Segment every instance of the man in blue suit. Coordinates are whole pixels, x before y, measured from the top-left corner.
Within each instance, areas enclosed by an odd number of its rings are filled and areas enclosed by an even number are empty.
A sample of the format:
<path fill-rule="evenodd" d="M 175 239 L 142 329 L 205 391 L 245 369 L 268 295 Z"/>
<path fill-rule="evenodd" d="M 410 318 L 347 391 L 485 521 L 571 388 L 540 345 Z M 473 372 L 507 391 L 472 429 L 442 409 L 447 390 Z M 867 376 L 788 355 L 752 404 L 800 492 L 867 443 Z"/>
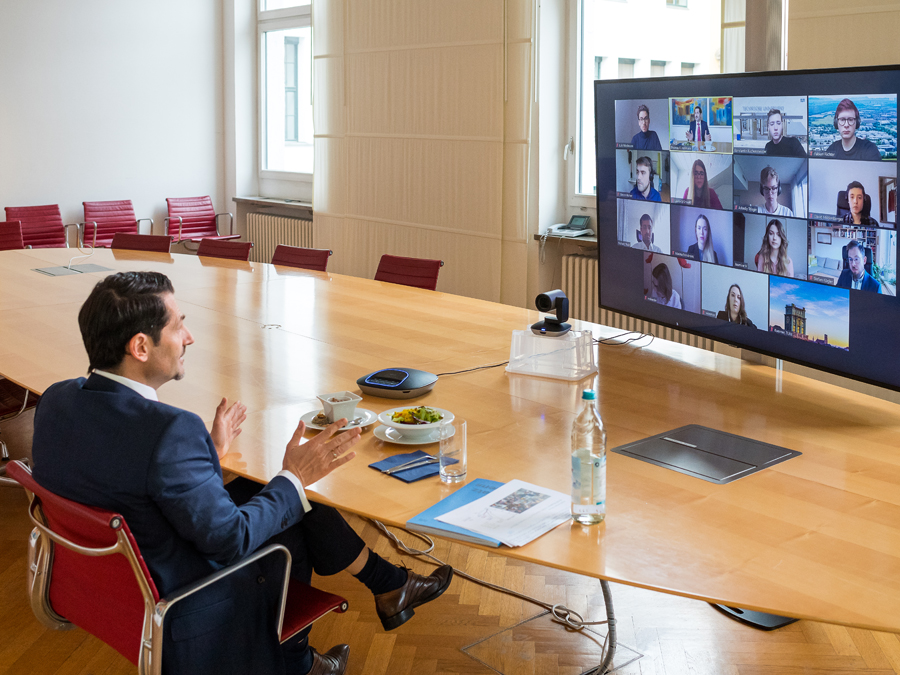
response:
<path fill-rule="evenodd" d="M 848 268 L 842 271 L 837 283 L 837 288 L 852 289 L 880 293 L 880 284 L 865 269 L 867 258 L 861 244 L 855 240 L 851 240 L 847 245 Z"/>
<path fill-rule="evenodd" d="M 350 449 L 359 439 L 359 429 L 337 433 L 347 420 L 336 421 L 310 442 L 299 445 L 306 426 L 301 421 L 286 449 L 282 471 L 264 487 L 239 479 L 223 487 L 220 461 L 239 432 L 247 409 L 239 402 L 229 407 L 224 398 L 218 407 L 210 433 L 196 414 L 157 402 L 156 391 L 164 382 L 184 377 L 184 353 L 193 338 L 176 303 L 171 282 L 162 273 L 130 272 L 111 276 L 98 283 L 79 312 L 79 324 L 90 362 L 90 376 L 53 384 L 42 397 L 35 414 L 33 452 L 35 480 L 54 492 L 73 500 L 122 513 L 131 528 L 161 596 L 241 559 L 268 542 L 283 542 L 293 554 L 292 576 L 309 583 L 312 569 L 325 576 L 347 569 L 374 592 L 378 615 L 387 631 L 411 618 L 414 608 L 441 595 L 451 582 L 452 568 L 444 565 L 427 578 L 395 566 L 370 551 L 334 508 L 309 503 L 303 489 L 355 457 Z M 275 623 L 279 587 L 277 568 L 283 561 L 266 559 L 243 569 L 177 605 L 167 620 L 163 661 L 163 673 L 341 675 L 345 670 L 349 647 L 341 644 L 323 655 L 308 646 L 307 631 L 283 646 L 279 644 Z"/>

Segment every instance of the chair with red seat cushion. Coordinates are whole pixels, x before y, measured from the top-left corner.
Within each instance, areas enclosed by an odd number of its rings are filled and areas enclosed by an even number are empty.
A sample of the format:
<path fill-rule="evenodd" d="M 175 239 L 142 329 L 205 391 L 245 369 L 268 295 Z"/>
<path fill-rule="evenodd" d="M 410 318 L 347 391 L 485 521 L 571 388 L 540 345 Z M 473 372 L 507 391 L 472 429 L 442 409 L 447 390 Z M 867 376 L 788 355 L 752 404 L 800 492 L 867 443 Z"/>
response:
<path fill-rule="evenodd" d="M 273 553 L 283 553 L 285 561 L 278 621 L 279 639 L 282 643 L 331 611 L 344 612 L 348 608 L 346 599 L 289 579 L 290 555 L 284 546 L 272 544 L 243 559 L 161 599 L 135 540 L 122 516 L 106 510 L 77 503 L 59 496 L 38 484 L 25 464 L 14 460 L 7 472 L 28 491 L 30 501 L 29 514 L 35 527 L 29 539 L 28 584 L 32 608 L 39 621 L 50 628 L 63 629 L 75 624 L 107 643 L 137 666 L 140 675 L 161 673 L 165 616 L 174 604 L 250 563 Z"/>
<path fill-rule="evenodd" d="M 302 269 L 325 272 L 332 251 L 328 249 L 316 249 L 282 245 L 277 245 L 271 261 L 272 265 L 282 265 Z"/>
<path fill-rule="evenodd" d="M 166 228 L 166 233 L 173 237 L 174 242 L 189 241 L 196 242 L 204 238 L 229 239 L 239 238 L 241 236 L 233 233 L 233 216 L 229 213 L 216 213 L 209 196 L 186 198 L 167 198 L 168 216 L 165 220 Z M 218 230 L 218 217 L 227 215 L 230 220 L 229 234 L 221 235 Z"/>
<path fill-rule="evenodd" d="M 23 241 L 26 248 L 68 247 L 66 232 L 68 227 L 78 227 L 74 224 L 64 226 L 58 204 L 49 205 L 21 207 L 5 207 L 7 221 L 20 221 L 22 229 Z"/>
<path fill-rule="evenodd" d="M 114 250 L 125 250 L 158 252 L 169 253 L 171 245 L 171 238 L 167 235 L 146 235 L 121 232 L 116 232 L 111 241 L 110 247 Z"/>
<path fill-rule="evenodd" d="M 386 254 L 381 257 L 374 279 L 378 281 L 382 281 L 431 290 L 435 290 L 440 269 L 444 264 L 442 260 L 437 260 L 401 257 Z"/>
<path fill-rule="evenodd" d="M 253 245 L 252 242 L 244 242 L 226 241 L 208 238 L 203 238 L 200 243 L 197 253 L 198 256 L 210 257 L 243 261 L 245 262 L 249 261 L 250 251 Z"/>
<path fill-rule="evenodd" d="M 139 229 L 139 223 L 143 221 L 149 221 L 152 232 L 153 220 L 148 218 L 136 219 L 134 210 L 131 200 L 83 202 L 84 214 L 84 220 L 81 230 L 81 242 L 100 247 L 109 247 L 116 232 L 122 232 L 130 234 L 137 234 Z M 96 242 L 94 238 L 94 229 L 96 225 Z"/>
<path fill-rule="evenodd" d="M 23 240 L 21 222 L 19 221 L 10 221 L 8 222 L 0 222 L 0 250 L 5 250 L 24 249 L 25 245 Z"/>

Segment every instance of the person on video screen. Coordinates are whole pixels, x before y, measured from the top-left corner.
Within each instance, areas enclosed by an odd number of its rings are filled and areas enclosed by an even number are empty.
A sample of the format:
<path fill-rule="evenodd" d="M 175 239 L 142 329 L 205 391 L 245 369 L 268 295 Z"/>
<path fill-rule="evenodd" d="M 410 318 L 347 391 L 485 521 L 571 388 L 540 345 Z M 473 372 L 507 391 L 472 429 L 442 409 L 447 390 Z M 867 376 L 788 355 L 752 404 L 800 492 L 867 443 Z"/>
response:
<path fill-rule="evenodd" d="M 805 156 L 804 148 L 798 139 L 794 137 L 788 137 L 784 135 L 786 125 L 782 111 L 774 108 L 768 111 L 767 120 L 767 131 L 769 140 L 765 147 L 766 154 L 772 156 Z"/>
<path fill-rule="evenodd" d="M 710 141 L 712 140 L 709 128 L 707 122 L 702 120 L 702 106 L 696 105 L 693 111 L 693 119 L 690 123 L 690 130 L 686 132 L 686 137 L 688 141 Z M 697 135 L 699 129 L 699 139 Z"/>
<path fill-rule="evenodd" d="M 717 318 L 731 323 L 735 323 L 745 325 L 753 328 L 757 328 L 748 317 L 746 313 L 744 298 L 740 286 L 736 284 L 732 284 L 729 289 L 726 299 L 726 303 L 725 310 L 717 312 Z"/>
<path fill-rule="evenodd" d="M 664 252 L 660 248 L 653 243 L 653 221 L 650 215 L 645 213 L 640 217 L 640 232 L 641 240 L 632 245 L 632 248 L 649 252 L 660 253 Z"/>
<path fill-rule="evenodd" d="M 688 248 L 688 255 L 693 257 L 693 259 L 707 262 L 718 263 L 718 258 L 713 246 L 711 228 L 707 217 L 701 214 L 696 220 L 695 231 L 697 241 Z"/>
<path fill-rule="evenodd" d="M 831 153 L 835 153 L 836 158 L 870 161 L 881 161 L 881 155 L 876 145 L 867 139 L 860 138 L 856 135 L 861 123 L 859 111 L 855 104 L 849 99 L 844 98 L 837 106 L 833 121 L 833 125 L 840 135 L 840 139 L 832 143 L 826 150 Z"/>
<path fill-rule="evenodd" d="M 788 255 L 788 240 L 785 229 L 780 220 L 774 219 L 769 222 L 763 237 L 762 245 L 757 255 L 757 271 L 782 276 L 794 277 L 794 271 L 793 261 Z"/>
<path fill-rule="evenodd" d="M 679 294 L 673 287 L 671 275 L 667 265 L 664 263 L 660 263 L 651 271 L 651 286 L 648 295 L 649 298 L 660 304 L 680 309 L 684 308 Z"/>
<path fill-rule="evenodd" d="M 636 159 L 635 170 L 635 185 L 631 192 L 631 197 L 638 200 L 661 202 L 661 195 L 652 185 L 652 180 L 655 175 L 652 165 L 652 161 L 649 157 L 643 156 Z"/>
<path fill-rule="evenodd" d="M 646 105 L 640 104 L 637 110 L 637 114 L 640 131 L 632 137 L 632 144 L 635 149 L 661 151 L 662 149 L 660 141 L 656 132 L 649 130 L 650 119 L 649 110 Z"/>
<path fill-rule="evenodd" d="M 844 215 L 843 222 L 849 224 L 869 226 L 878 226 L 878 221 L 871 217 L 864 214 L 866 197 L 866 193 L 863 185 L 858 181 L 852 181 L 847 188 L 847 199 L 850 212 Z"/>
<path fill-rule="evenodd" d="M 767 166 L 762 169 L 760 176 L 760 191 L 765 200 L 762 208 L 757 207 L 758 211 L 767 215 L 790 217 L 794 215 L 791 209 L 783 205 L 778 203 L 778 198 L 782 191 L 779 177 L 777 172 L 772 166 Z"/>
<path fill-rule="evenodd" d="M 722 209 L 721 202 L 713 189 L 709 186 L 708 181 L 706 167 L 702 160 L 698 159 L 693 163 L 692 170 L 692 179 L 689 187 L 685 189 L 683 199 L 690 199 L 692 205 L 700 207 Z"/>
<path fill-rule="evenodd" d="M 847 254 L 848 268 L 842 271 L 837 283 L 838 288 L 859 290 L 880 293 L 880 284 L 866 271 L 865 267 L 867 260 L 863 246 L 855 240 L 851 240 L 847 245 Z"/>

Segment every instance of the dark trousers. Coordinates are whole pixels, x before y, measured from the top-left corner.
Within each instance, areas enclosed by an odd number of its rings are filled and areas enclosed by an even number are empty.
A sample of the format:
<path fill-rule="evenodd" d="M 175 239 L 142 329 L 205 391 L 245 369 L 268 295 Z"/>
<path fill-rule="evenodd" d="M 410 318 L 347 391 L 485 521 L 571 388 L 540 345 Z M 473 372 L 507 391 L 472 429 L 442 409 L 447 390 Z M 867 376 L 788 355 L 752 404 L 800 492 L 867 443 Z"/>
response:
<path fill-rule="evenodd" d="M 311 502 L 312 510 L 304 515 L 301 521 L 271 538 L 267 543 L 283 544 L 292 555 L 291 577 L 305 583 L 310 583 L 313 570 L 320 576 L 330 576 L 345 569 L 356 560 L 366 545 L 335 508 Z M 307 673 L 312 664 L 312 656 L 309 650 L 308 635 L 311 629 L 307 628 L 282 645 L 284 652 L 287 673 Z M 261 489 L 261 485 L 243 478 L 238 478 L 225 485 L 235 504 L 240 505 L 247 502 Z"/>

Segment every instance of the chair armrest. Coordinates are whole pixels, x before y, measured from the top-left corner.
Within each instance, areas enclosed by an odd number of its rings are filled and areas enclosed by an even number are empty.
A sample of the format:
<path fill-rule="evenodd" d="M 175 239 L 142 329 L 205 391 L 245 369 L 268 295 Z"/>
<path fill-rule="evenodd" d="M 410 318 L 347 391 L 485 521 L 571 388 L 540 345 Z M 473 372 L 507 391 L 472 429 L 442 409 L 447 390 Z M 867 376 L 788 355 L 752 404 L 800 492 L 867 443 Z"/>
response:
<path fill-rule="evenodd" d="M 182 228 L 183 220 L 181 216 L 175 216 L 178 218 L 179 224 L 178 236 L 176 241 L 180 242 L 182 239 L 181 235 L 182 233 Z M 169 225 L 172 218 L 166 217 L 164 220 L 165 229 L 167 234 L 171 235 L 169 231 Z"/>
<path fill-rule="evenodd" d="M 153 227 L 154 221 L 150 218 L 141 218 L 136 220 L 136 224 L 137 232 L 140 233 L 140 223 L 145 221 L 149 221 L 150 225 L 149 234 L 153 234 Z"/>
<path fill-rule="evenodd" d="M 72 223 L 68 224 L 63 225 L 66 248 L 69 248 L 68 237 L 67 232 L 68 228 L 72 227 L 76 228 L 76 243 L 83 238 L 83 233 L 80 233 L 81 227 L 85 223 Z"/>
<path fill-rule="evenodd" d="M 74 226 L 78 228 L 79 248 L 83 247 L 85 243 L 84 236 L 87 224 L 93 224 L 94 228 L 93 232 L 94 234 L 92 244 L 91 243 L 92 248 L 96 247 L 97 225 L 96 221 L 88 221 L 65 226 L 64 227 Z"/>
<path fill-rule="evenodd" d="M 225 212 L 223 213 L 219 213 L 215 214 L 217 234 L 221 235 L 220 231 L 219 233 L 218 222 L 219 216 L 223 216 L 227 215 L 230 218 L 229 235 L 234 235 L 234 228 L 233 215 L 229 212 Z"/>

